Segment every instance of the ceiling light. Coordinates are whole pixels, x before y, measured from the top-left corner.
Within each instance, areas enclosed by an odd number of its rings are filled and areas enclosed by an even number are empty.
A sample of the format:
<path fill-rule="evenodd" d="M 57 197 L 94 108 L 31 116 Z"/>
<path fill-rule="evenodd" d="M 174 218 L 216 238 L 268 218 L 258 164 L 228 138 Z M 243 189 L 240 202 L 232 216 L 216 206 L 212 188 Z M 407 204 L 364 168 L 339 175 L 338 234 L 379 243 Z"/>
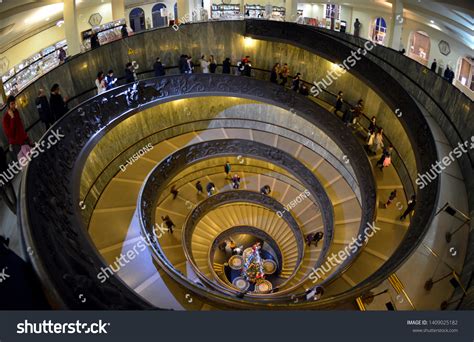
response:
<path fill-rule="evenodd" d="M 30 12 L 33 13 L 26 18 L 25 17 L 24 23 L 28 25 L 35 24 L 40 22 L 44 20 L 49 20 L 50 18 L 63 12 L 63 8 L 64 4 L 62 3 L 55 3 L 57 4 L 46 5 L 48 6 L 43 6 L 36 10 Z"/>
<path fill-rule="evenodd" d="M 430 20 L 430 23 L 434 24 L 434 21 L 432 20 Z"/>

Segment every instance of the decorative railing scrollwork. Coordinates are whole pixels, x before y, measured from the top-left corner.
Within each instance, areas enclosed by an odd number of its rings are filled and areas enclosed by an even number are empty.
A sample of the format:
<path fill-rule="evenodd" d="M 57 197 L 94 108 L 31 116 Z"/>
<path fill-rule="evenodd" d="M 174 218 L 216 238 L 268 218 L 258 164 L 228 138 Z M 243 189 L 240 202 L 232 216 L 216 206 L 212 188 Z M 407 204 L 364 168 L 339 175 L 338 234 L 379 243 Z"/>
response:
<path fill-rule="evenodd" d="M 27 246 L 32 248 L 35 252 L 32 258 L 33 264 L 46 288 L 51 289 L 50 298 L 55 305 L 66 308 L 89 309 L 97 308 L 108 309 L 128 309 L 149 308 L 153 307 L 135 293 L 114 274 L 104 283 L 100 282 L 97 275 L 106 264 L 88 237 L 81 213 L 81 201 L 79 189 L 83 167 L 90 152 L 101 138 L 121 121 L 145 109 L 162 103 L 193 96 L 228 96 L 248 98 L 278 106 L 300 115 L 324 131 L 341 148 L 342 152 L 350 157 L 362 193 L 363 213 L 362 222 L 373 221 L 375 202 L 375 188 L 371 168 L 364 151 L 353 136 L 340 121 L 321 107 L 316 106 L 303 96 L 264 81 L 228 75 L 206 74 L 177 75 L 151 79 L 119 87 L 94 97 L 74 108 L 53 126 L 52 130 L 59 129 L 64 136 L 58 144 L 45 151 L 31 161 L 23 174 L 21 189 L 21 203 L 20 219 Z M 313 305 L 322 307 L 334 306 L 358 295 L 357 291 L 338 297 L 332 297 Z M 248 303 L 244 304 L 238 299 L 230 300 L 220 297 L 229 307 L 254 307 Z M 81 302 L 79 294 L 87 295 L 87 302 Z"/>

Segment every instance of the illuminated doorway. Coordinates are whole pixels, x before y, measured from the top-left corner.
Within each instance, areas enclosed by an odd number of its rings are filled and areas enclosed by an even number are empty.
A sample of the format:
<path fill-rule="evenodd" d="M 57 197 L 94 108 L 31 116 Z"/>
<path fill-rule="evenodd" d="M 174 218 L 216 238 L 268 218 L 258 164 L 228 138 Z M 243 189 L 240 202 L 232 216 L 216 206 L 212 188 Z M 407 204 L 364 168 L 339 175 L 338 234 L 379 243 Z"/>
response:
<path fill-rule="evenodd" d="M 408 57 L 413 59 L 426 66 L 428 64 L 430 49 L 430 39 L 429 35 L 425 32 L 421 31 L 412 31 L 410 35 L 408 53 Z"/>

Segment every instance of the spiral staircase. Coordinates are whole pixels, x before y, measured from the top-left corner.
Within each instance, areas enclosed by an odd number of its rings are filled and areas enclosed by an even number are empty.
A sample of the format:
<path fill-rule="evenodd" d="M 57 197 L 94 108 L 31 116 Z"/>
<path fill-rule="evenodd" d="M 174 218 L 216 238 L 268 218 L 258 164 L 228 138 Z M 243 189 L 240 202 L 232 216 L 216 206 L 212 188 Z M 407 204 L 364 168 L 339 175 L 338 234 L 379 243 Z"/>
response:
<path fill-rule="evenodd" d="M 159 243 L 164 256 L 175 269 L 193 281 L 204 282 L 196 274 L 212 283 L 220 283 L 216 274 L 212 270 L 213 260 L 209 259 L 213 242 L 219 234 L 238 226 L 249 226 L 265 232 L 276 242 L 283 259 L 280 276 L 284 281 L 279 291 L 293 296 L 315 286 L 308 276 L 318 264 L 324 244 L 329 245 L 323 256 L 343 249 L 353 238 L 357 238 L 361 217 L 361 206 L 356 193 L 340 173 L 328 162 L 315 152 L 292 140 L 267 132 L 233 126 L 229 128 L 210 129 L 182 134 L 155 145 L 153 150 L 124 172 L 117 173 L 104 190 L 91 217 L 89 232 L 107 263 L 112 263 L 121 254 L 125 254 L 141 235 L 136 206 L 146 175 L 157 165 L 174 151 L 206 141 L 247 137 L 252 142 L 270 144 L 272 148 L 282 150 L 295 157 L 324 182 L 324 187 L 334 210 L 334 228 L 332 241 L 321 240 L 318 247 L 305 245 L 301 237 L 324 230 L 320 209 L 314 198 L 307 196 L 290 211 L 297 225 L 297 231 L 300 235 L 299 245 L 288 223 L 277 215 L 278 210 L 273 211 L 246 200 L 247 193 L 258 194 L 261 188 L 268 184 L 272 190 L 270 196 L 280 204 L 286 205 L 305 192 L 305 187 L 292 173 L 279 166 L 266 161 L 242 155 L 211 158 L 188 167 L 170 179 L 166 188 L 160 195 L 156 209 L 156 224 L 162 224 L 161 217 L 169 215 L 177 227 L 171 233 L 160 234 Z M 333 293 L 349 288 L 375 271 L 390 255 L 389 246 L 393 250 L 402 239 L 409 222 L 398 222 L 399 210 L 391 208 L 380 210 L 377 220 L 383 228 L 377 241 L 389 240 L 389 244 L 371 243 L 364 248 L 349 270 L 339 271 L 337 267 L 332 271 L 334 280 L 325 290 Z M 144 267 L 144 258 L 119 270 L 118 275 L 147 300 L 160 307 L 165 305 L 162 293 L 166 292 L 176 300 L 177 305 L 168 308 L 177 309 L 186 308 L 186 298 L 166 285 L 172 283 L 167 274 L 155 266 L 152 258 L 147 256 L 148 266 Z M 211 181 L 216 186 L 217 194 L 232 192 L 236 193 L 235 203 L 219 202 L 220 206 L 210 211 L 198 221 L 192 232 L 190 250 L 186 251 L 183 232 L 188 218 L 194 209 L 207 199 L 207 193 L 196 193 L 195 184 L 199 179 L 204 186 Z M 394 170 L 387 170 L 385 175 L 376 178 L 379 193 L 384 197 L 394 188 L 401 188 L 401 184 Z M 223 165 L 229 161 L 232 165 L 231 175 L 238 174 L 241 178 L 240 190 L 233 190 L 231 180 L 225 175 Z M 170 191 L 171 187 L 179 192 L 176 199 Z M 121 240 L 117 241 L 117 232 L 123 232 Z M 399 203 L 407 202 L 403 195 Z M 298 258 L 298 250 L 302 251 L 302 257 Z M 147 271 L 156 267 L 156 273 Z"/>
<path fill-rule="evenodd" d="M 21 223 L 27 246 L 36 251 L 32 261 L 50 300 L 57 307 L 88 309 L 145 309 L 200 310 L 254 309 L 259 310 L 364 309 L 364 299 L 389 282 L 400 294 L 405 291 L 395 272 L 412 261 L 425 235 L 436 234 L 437 227 L 431 224 L 438 204 L 439 180 L 434 180 L 431 187 L 416 190 L 418 201 L 415 213 L 403 221 L 399 219 L 414 191 L 409 174 L 426 172 L 437 155 L 435 142 L 419 106 L 397 82 L 380 68 L 375 70 L 370 85 L 391 90 L 384 99 L 393 107 L 396 100 L 403 98 L 397 105 L 405 114 L 401 119 L 410 148 L 415 154 L 415 169 L 407 170 L 395 144 L 394 164 L 381 172 L 375 165 L 381 154 L 369 157 L 365 151 L 366 121 L 356 130 L 347 129 L 325 98 L 309 98 L 263 80 L 226 75 L 175 75 L 145 80 L 119 87 L 83 102 L 54 125 L 66 134 L 61 144 L 53 147 L 28 166 L 22 181 Z M 249 254 L 276 266 L 263 275 L 267 289 L 262 291 L 258 286 L 263 283 L 248 274 Z M 398 193 L 396 200 L 389 208 L 383 205 L 394 188 Z M 306 237 L 323 232 L 323 240 L 307 245 Z M 359 64 L 362 71 L 372 66 L 363 59 Z M 236 188 L 230 179 L 235 174 L 241 178 Z M 232 165 L 230 175 L 223 172 L 226 161 Z M 208 194 L 206 188 L 211 182 L 216 189 Z M 195 185 L 199 180 L 204 190 L 198 193 Z M 268 195 L 261 192 L 264 185 L 272 189 Z M 166 218 L 173 222 L 173 230 L 167 229 Z M 83 293 L 88 297 L 87 302 L 77 300 Z M 234 247 L 228 248 L 228 241 L 234 241 Z M 266 33 L 255 30 L 256 37 Z M 234 265 L 238 259 L 245 265 Z"/>
<path fill-rule="evenodd" d="M 103 287 L 117 281 L 124 284 L 148 305 L 165 309 L 184 310 L 243 308 L 313 308 L 329 306 L 323 299 L 343 294 L 359 285 L 372 275 L 389 259 L 405 237 L 410 221 L 399 222 L 400 208 L 407 205 L 402 183 L 393 167 L 383 171 L 373 170 L 378 156 L 368 158 L 363 147 L 364 141 L 357 138 L 332 114 L 322 106 L 301 97 L 302 105 L 318 111 L 320 121 L 299 116 L 295 108 L 286 109 L 257 100 L 224 96 L 201 96 L 162 103 L 148 108 L 137 106 L 136 114 L 128 116 L 100 136 L 96 144 L 80 158 L 84 163 L 83 172 L 75 174 L 80 180 L 79 196 L 82 221 L 87 225 L 90 241 L 99 252 L 103 267 L 97 270 L 96 277 L 107 275 Z M 230 259 L 219 247 L 223 241 L 223 236 L 240 242 L 243 250 L 249 250 L 259 241 L 262 253 L 275 262 L 277 272 L 266 279 L 271 279 L 271 290 L 263 292 L 243 290 L 232 283 Z M 394 188 L 400 189 L 397 207 L 379 208 L 378 199 L 387 197 Z M 307 246 L 306 237 L 317 232 L 325 233 L 321 242 Z M 320 122 L 341 127 L 333 138 L 327 135 Z M 166 229 L 163 219 L 166 215 L 174 222 L 173 231 Z M 236 190 L 229 178 L 235 174 L 241 178 L 240 185 Z M 229 161 L 233 168 L 228 178 L 222 166 Z M 321 300 L 311 294 L 317 288 L 322 289 L 324 296 Z M 366 228 L 372 226 L 374 221 L 379 229 L 367 236 Z M 214 183 L 215 193 L 206 194 L 207 183 Z M 263 185 L 268 185 L 272 192 L 267 195 L 260 193 Z M 200 180 L 205 192 L 198 193 L 194 185 Z M 208 111 L 202 111 L 202 105 L 212 101 L 213 105 Z M 196 75 L 196 83 L 204 77 L 225 77 Z M 330 259 L 339 254 L 340 261 L 333 263 Z M 148 146 L 146 153 L 136 154 L 144 146 Z M 281 89 L 275 85 L 276 96 L 281 96 Z M 243 82 L 239 77 L 230 77 L 233 82 Z M 354 242 L 360 242 L 360 248 L 353 249 Z M 85 112 L 88 107 L 79 107 L 79 113 Z M 343 149 L 350 149 L 350 159 Z M 147 249 L 137 249 L 146 243 Z"/>

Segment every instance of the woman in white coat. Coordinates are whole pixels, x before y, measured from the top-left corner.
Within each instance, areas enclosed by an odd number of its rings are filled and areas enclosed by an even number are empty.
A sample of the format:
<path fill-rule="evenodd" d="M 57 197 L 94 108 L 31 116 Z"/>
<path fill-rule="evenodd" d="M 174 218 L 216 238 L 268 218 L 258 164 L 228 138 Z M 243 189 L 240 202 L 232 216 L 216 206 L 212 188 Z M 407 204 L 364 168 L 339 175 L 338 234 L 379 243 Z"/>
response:
<path fill-rule="evenodd" d="M 201 58 L 200 63 L 202 72 L 205 73 L 210 73 L 209 66 L 210 66 L 210 62 L 206 60 L 205 56 L 203 55 Z"/>
<path fill-rule="evenodd" d="M 98 94 L 100 94 L 106 91 L 106 84 L 104 74 L 102 71 L 100 71 L 97 76 L 96 81 L 95 79 L 95 84 L 97 88 L 98 92 Z"/>
<path fill-rule="evenodd" d="M 384 147 L 383 140 L 383 130 L 381 127 L 376 134 L 371 135 L 371 137 L 369 140 L 369 148 L 371 152 L 375 155 Z"/>

